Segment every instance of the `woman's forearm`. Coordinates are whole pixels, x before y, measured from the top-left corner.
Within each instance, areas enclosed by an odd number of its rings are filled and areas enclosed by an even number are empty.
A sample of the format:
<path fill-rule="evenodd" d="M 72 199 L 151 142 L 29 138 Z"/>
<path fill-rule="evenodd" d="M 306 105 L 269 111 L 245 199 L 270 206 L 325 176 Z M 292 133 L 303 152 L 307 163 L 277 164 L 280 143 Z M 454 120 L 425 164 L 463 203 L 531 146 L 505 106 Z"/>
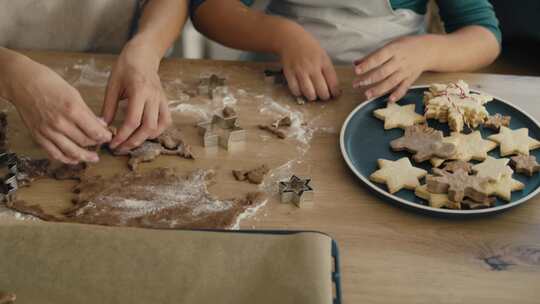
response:
<path fill-rule="evenodd" d="M 194 17 L 194 24 L 198 30 L 210 38 L 226 46 L 247 51 L 264 52 L 278 54 L 282 45 L 284 44 L 284 40 L 294 36 L 299 31 L 303 31 L 302 27 L 291 21 L 280 17 L 267 15 L 262 12 L 249 9 L 237 0 L 207 0 L 197 10 Z"/>
<path fill-rule="evenodd" d="M 6 48 L 0 47 L 0 97 L 9 101 L 13 102 L 13 89 L 18 78 L 18 71 L 23 70 L 25 65 L 30 62 L 29 58 L 21 54 Z"/>
<path fill-rule="evenodd" d="M 188 0 L 150 0 L 146 5 L 138 24 L 138 32 L 129 43 L 136 44 L 146 47 L 151 47 L 159 59 L 163 57 L 167 51 L 178 37 L 187 19 L 188 4 Z"/>
<path fill-rule="evenodd" d="M 490 64 L 496 59 L 500 51 L 500 46 L 494 35 L 488 30 L 480 26 L 467 26 L 450 34 L 442 35 L 425 35 L 428 43 L 426 43 L 426 53 L 430 54 L 428 61 L 427 70 L 441 72 L 468 71 L 474 70 Z"/>

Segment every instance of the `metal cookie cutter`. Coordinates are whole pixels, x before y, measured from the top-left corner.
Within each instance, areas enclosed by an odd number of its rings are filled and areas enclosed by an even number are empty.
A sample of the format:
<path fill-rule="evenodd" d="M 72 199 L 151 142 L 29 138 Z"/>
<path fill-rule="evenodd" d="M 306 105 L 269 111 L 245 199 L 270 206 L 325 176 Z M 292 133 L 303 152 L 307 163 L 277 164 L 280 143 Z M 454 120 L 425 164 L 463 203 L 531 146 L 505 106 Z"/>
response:
<path fill-rule="evenodd" d="M 197 89 L 199 95 L 206 95 L 211 99 L 213 99 L 214 95 L 214 91 L 218 88 L 223 87 L 225 87 L 225 78 L 221 78 L 218 76 L 214 74 L 213 74 L 207 78 L 203 78 L 201 79 Z"/>
<path fill-rule="evenodd" d="M 235 144 L 245 142 L 246 138 L 246 130 L 240 127 L 238 123 L 238 116 L 226 117 L 218 115 L 214 115 L 210 121 L 206 121 L 198 124 L 199 132 L 203 137 L 203 143 L 204 147 L 216 147 L 219 145 L 228 150 L 231 150 Z"/>
<path fill-rule="evenodd" d="M 2 178 L 2 182 L 0 185 L 0 201 L 8 201 L 12 199 L 15 193 L 18 188 L 18 180 L 17 182 L 18 170 L 17 164 L 18 162 L 17 157 L 15 153 L 10 153 L 6 151 L 2 151 L 0 154 L 0 166 L 7 169 L 7 173 Z"/>
<path fill-rule="evenodd" d="M 313 199 L 314 195 L 313 188 L 309 184 L 312 179 L 303 179 L 294 175 L 287 181 L 283 181 L 279 182 L 279 189 L 281 201 L 283 203 L 293 203 L 300 208 L 310 206 L 313 204 Z"/>
<path fill-rule="evenodd" d="M 283 73 L 283 70 L 264 70 L 265 80 L 265 82 L 273 84 L 278 84 L 283 85 L 287 84 L 287 81 Z"/>

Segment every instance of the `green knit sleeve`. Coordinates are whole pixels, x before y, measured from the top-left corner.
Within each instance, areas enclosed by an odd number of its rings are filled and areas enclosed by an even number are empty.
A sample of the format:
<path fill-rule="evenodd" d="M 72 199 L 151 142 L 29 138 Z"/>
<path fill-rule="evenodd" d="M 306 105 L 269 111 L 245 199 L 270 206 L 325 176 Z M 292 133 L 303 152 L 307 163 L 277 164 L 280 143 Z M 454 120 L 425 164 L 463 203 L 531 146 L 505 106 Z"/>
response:
<path fill-rule="evenodd" d="M 455 31 L 465 26 L 476 25 L 485 27 L 494 34 L 499 43 L 501 43 L 501 33 L 498 20 L 495 14 L 493 7 L 488 0 L 437 0 L 441 17 L 444 23 L 445 28 L 448 33 Z"/>

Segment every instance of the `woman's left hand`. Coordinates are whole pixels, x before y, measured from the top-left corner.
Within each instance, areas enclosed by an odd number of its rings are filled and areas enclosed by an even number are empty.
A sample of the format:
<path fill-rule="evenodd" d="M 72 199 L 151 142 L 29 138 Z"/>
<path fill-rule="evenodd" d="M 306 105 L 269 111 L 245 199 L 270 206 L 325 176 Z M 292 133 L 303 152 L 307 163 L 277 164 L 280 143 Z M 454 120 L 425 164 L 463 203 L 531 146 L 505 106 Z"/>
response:
<path fill-rule="evenodd" d="M 357 76 L 353 83 L 353 88 L 364 87 L 368 87 L 365 93 L 367 99 L 378 97 L 390 92 L 389 102 L 394 102 L 403 97 L 413 82 L 427 69 L 430 55 L 429 46 L 431 45 L 426 41 L 425 36 L 410 36 L 397 39 L 377 50 L 365 57 L 354 62 L 355 66 L 354 71 Z"/>
<path fill-rule="evenodd" d="M 127 99 L 127 108 L 124 122 L 110 143 L 111 148 L 123 152 L 130 150 L 140 145 L 147 139 L 159 136 L 171 123 L 171 117 L 168 107 L 167 99 L 162 87 L 158 72 L 161 57 L 157 55 L 150 45 L 131 40 L 123 49 L 112 71 L 106 92 L 102 111 L 102 115 L 108 125 L 113 121 L 117 111 L 119 101 Z"/>

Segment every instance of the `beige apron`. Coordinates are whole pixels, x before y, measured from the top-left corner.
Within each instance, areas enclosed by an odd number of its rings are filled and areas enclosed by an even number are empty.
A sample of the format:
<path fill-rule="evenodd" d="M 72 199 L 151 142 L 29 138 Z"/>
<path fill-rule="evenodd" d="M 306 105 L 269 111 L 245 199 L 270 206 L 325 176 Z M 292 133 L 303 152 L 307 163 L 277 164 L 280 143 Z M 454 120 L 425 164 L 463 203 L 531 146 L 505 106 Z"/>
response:
<path fill-rule="evenodd" d="M 16 49 L 51 50 L 60 51 L 118 53 L 129 38 L 141 2 L 137 0 L 0 0 L 0 46 Z"/>
<path fill-rule="evenodd" d="M 319 41 L 321 45 L 335 63 L 350 63 L 355 60 L 361 58 L 391 41 L 402 36 L 419 34 L 425 31 L 425 17 L 407 9 L 393 10 L 388 0 L 272 0 L 267 9 L 268 14 L 280 15 L 299 23 Z"/>

